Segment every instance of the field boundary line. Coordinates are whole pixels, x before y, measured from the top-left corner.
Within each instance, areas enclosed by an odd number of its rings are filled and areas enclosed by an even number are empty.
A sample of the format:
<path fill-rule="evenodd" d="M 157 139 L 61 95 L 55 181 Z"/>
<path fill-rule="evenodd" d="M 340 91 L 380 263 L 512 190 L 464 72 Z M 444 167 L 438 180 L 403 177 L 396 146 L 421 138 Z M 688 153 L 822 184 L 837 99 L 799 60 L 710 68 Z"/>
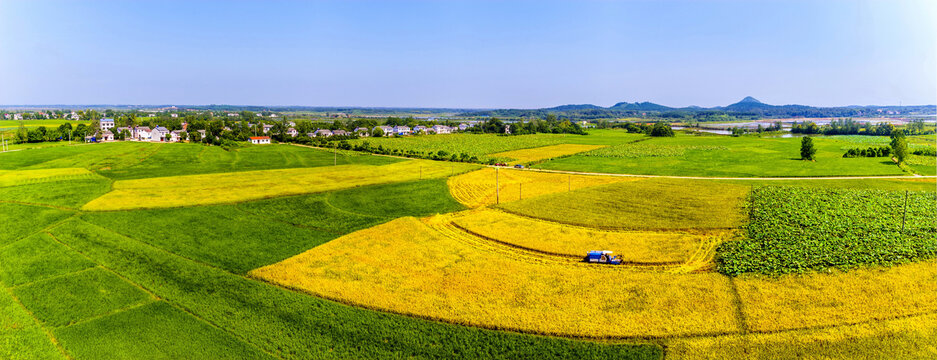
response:
<path fill-rule="evenodd" d="M 454 227 L 468 234 L 479 238 L 497 243 L 502 245 L 520 250 L 551 256 L 560 257 L 572 260 L 578 260 L 582 258 L 581 256 L 545 251 L 531 248 L 492 238 L 488 236 L 477 233 L 462 226 L 453 221 L 447 222 Z M 685 261 L 655 262 L 627 261 L 623 260 L 621 265 L 629 265 L 641 267 L 655 267 L 680 265 L 685 263 Z"/>
<path fill-rule="evenodd" d="M 163 299 L 152 299 L 152 298 L 140 303 L 113 310 L 103 314 L 97 315 L 64 325 L 53 327 L 55 330 L 67 328 L 75 325 L 79 325 L 102 319 L 111 316 L 127 311 L 161 301 Z"/>
<path fill-rule="evenodd" d="M 501 167 L 493 165 L 485 165 L 489 167 L 507 169 L 521 171 L 527 171 L 578 175 L 601 176 L 626 177 L 651 178 L 688 179 L 695 180 L 735 180 L 756 181 L 765 180 L 772 181 L 795 180 L 844 180 L 867 179 L 922 179 L 933 178 L 937 179 L 937 176 L 930 175 L 926 176 L 904 175 L 869 175 L 847 176 L 827 176 L 805 177 L 711 177 L 691 176 L 657 175 L 623 174 L 592 172 L 584 172 L 561 170 L 537 169 L 526 168 L 522 169 L 518 169 L 510 167 Z"/>
<path fill-rule="evenodd" d="M 650 232 L 673 233 L 680 233 L 693 234 L 691 230 L 699 230 L 708 232 L 729 231 L 735 230 L 738 228 L 730 227 L 708 228 L 653 228 L 641 229 L 622 227 L 590 227 L 575 223 L 559 221 L 559 220 L 543 218 L 527 214 L 523 214 L 512 210 L 501 207 L 492 208 L 509 214 L 534 220 L 563 225 L 608 232 L 626 232 L 630 231 L 637 232 Z M 699 236 L 704 234 L 695 234 Z"/>
<path fill-rule="evenodd" d="M 735 277 L 729 277 L 729 283 L 735 307 L 736 319 L 738 323 L 740 329 L 743 334 L 747 334 L 752 333 L 746 317 L 746 313 L 744 309 L 744 304 L 738 291 L 737 285 L 735 281 Z"/>
<path fill-rule="evenodd" d="M 67 221 L 72 218 L 76 217 L 80 213 L 76 211 L 68 217 L 67 217 L 58 221 L 54 222 L 43 228 L 28 234 L 21 238 L 15 240 L 9 243 L 0 246 L 0 249 L 3 249 L 16 243 L 38 234 L 46 233 L 51 229 Z"/>
<path fill-rule="evenodd" d="M 7 287 L 10 289 L 15 289 L 33 284 L 44 281 L 56 279 L 65 277 L 70 275 L 74 275 L 92 270 L 101 266 L 95 262 L 96 265 L 85 268 L 61 274 L 59 274 L 47 277 L 34 280 L 16 285 Z"/>
<path fill-rule="evenodd" d="M 159 296 L 152 291 L 141 285 L 128 279 L 95 261 L 83 253 L 62 242 L 53 236 L 59 242 L 73 250 L 80 253 L 91 261 L 96 263 L 104 269 L 110 271 L 122 279 L 145 291 L 156 300 L 149 302 L 164 301 L 171 306 L 180 310 L 188 314 L 197 320 L 205 323 L 231 336 L 235 339 L 251 346 L 277 359 L 284 359 L 272 353 L 241 336 L 222 327 L 217 324 L 198 315 L 189 309 L 165 298 Z M 233 273 L 224 269 L 179 255 L 145 242 L 122 234 L 107 228 L 91 223 L 85 221 L 81 219 L 76 220 L 96 228 L 104 230 L 137 243 L 153 248 L 155 250 L 190 261 L 199 265 L 216 269 L 226 273 L 245 278 L 245 276 Z"/>
<path fill-rule="evenodd" d="M 94 263 L 99 267 L 104 270 L 109 272 L 132 285 L 145 292 L 153 298 L 159 300 L 160 298 L 154 293 L 148 289 L 125 277 L 111 269 L 103 265 L 91 258 L 86 254 L 78 250 L 63 242 L 56 237 L 50 232 L 45 232 L 57 242 L 68 248 L 73 251 L 80 254 L 88 260 Z M 80 219 L 75 221 L 80 221 L 85 222 Z"/>
<path fill-rule="evenodd" d="M 67 211 L 77 211 L 77 208 L 71 208 L 58 206 L 54 205 L 37 203 L 26 202 L 14 200 L 0 200 L 0 203 L 4 203 L 21 205 L 28 206 L 41 207 L 52 208 Z"/>
<path fill-rule="evenodd" d="M 49 328 L 41 321 L 35 316 L 33 312 L 23 305 L 19 298 L 14 294 L 11 288 L 4 287 L 4 289 L 9 295 L 17 304 L 21 308 L 31 317 L 38 327 L 39 326 L 53 344 L 65 358 L 70 359 L 75 359 L 70 355 L 68 354 Z"/>

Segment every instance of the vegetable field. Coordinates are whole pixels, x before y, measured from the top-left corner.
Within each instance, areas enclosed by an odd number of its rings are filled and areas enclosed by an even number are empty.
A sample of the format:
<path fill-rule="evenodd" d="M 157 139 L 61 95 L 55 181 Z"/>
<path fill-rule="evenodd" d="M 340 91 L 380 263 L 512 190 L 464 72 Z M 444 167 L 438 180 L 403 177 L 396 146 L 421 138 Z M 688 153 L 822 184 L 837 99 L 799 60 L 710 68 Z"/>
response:
<path fill-rule="evenodd" d="M 845 268 L 860 265 L 887 265 L 937 257 L 937 225 L 934 220 L 937 213 L 937 195 L 933 192 L 908 192 L 872 190 L 814 189 L 787 187 L 764 187 L 754 190 L 749 199 L 750 220 L 746 227 L 748 238 L 723 244 L 719 249 L 720 271 L 732 275 L 749 272 L 773 274 L 821 270 L 831 267 Z"/>

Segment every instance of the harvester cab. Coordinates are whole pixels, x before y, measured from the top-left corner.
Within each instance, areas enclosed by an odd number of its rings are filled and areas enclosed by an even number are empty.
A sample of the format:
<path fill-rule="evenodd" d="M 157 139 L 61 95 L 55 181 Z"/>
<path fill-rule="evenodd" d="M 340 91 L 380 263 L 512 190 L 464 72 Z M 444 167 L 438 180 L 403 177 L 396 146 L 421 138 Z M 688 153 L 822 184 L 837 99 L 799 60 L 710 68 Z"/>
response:
<path fill-rule="evenodd" d="M 601 251 L 589 251 L 587 255 L 584 259 L 583 262 L 605 264 L 618 265 L 622 264 L 622 260 L 619 256 L 613 255 L 612 251 L 605 250 Z"/>

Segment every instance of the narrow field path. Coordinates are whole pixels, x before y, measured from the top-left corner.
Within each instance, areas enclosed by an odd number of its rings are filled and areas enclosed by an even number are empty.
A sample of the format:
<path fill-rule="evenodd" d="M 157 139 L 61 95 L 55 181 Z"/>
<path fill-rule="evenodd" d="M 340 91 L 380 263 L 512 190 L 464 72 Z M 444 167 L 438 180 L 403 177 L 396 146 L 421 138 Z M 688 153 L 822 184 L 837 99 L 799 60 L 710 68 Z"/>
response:
<path fill-rule="evenodd" d="M 905 175 L 858 176 L 827 176 L 805 177 L 712 177 L 690 176 L 656 175 L 626 174 L 589 172 L 585 172 L 558 170 L 536 169 L 525 168 L 521 169 L 488 165 L 488 167 L 509 169 L 515 170 L 541 172 L 565 174 L 578 175 L 603 176 L 633 177 L 646 178 L 696 179 L 697 180 L 750 180 L 754 181 L 763 180 L 843 180 L 866 179 L 937 179 L 937 176 Z"/>

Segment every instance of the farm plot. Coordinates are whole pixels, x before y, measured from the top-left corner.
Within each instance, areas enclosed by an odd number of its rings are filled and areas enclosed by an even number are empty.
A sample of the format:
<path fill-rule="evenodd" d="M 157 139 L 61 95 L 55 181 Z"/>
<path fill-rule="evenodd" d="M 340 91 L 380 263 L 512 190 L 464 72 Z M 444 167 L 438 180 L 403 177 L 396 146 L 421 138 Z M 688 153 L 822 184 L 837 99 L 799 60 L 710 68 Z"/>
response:
<path fill-rule="evenodd" d="M 584 136 L 578 135 L 556 134 L 543 134 L 508 136 L 501 136 L 494 134 L 440 134 L 442 135 L 402 137 L 375 137 L 349 141 L 354 145 L 366 142 L 373 148 L 381 148 L 394 151 L 399 154 L 406 154 L 410 153 L 421 154 L 437 153 L 443 151 L 449 154 L 465 154 L 478 157 L 482 162 L 489 159 L 502 160 L 492 154 L 521 149 L 534 148 L 567 143 L 572 139 Z"/>
<path fill-rule="evenodd" d="M 703 358 L 724 359 L 898 359 L 933 359 L 937 354 L 937 314 L 930 314 L 837 327 L 769 333 L 754 333 L 713 337 L 679 338 L 666 341 L 667 350 L 666 359 L 699 359 Z"/>
<path fill-rule="evenodd" d="M 416 160 L 409 160 L 381 166 L 361 165 L 343 165 L 328 167 L 269 170 L 226 173 L 115 181 L 112 191 L 84 205 L 83 210 L 110 210 L 154 208 L 230 203 L 274 197 L 338 190 L 359 186 L 444 177 L 474 169 L 477 165 Z"/>
<path fill-rule="evenodd" d="M 105 178 L 95 174 L 81 175 L 78 179 L 70 180 L 59 179 L 55 180 L 44 179 L 34 182 L 12 186 L 0 187 L 0 202 L 5 201 L 70 208 L 75 209 L 109 191 L 111 180 Z"/>
<path fill-rule="evenodd" d="M 605 147 L 601 145 L 567 144 L 554 145 L 527 149 L 515 150 L 491 154 L 492 157 L 513 159 L 508 163 L 512 164 L 528 163 L 579 153 Z"/>
<path fill-rule="evenodd" d="M 453 218 L 454 223 L 467 231 L 511 245 L 536 251 L 580 258 L 589 250 L 611 250 L 620 255 L 624 261 L 643 263 L 678 263 L 687 261 L 708 237 L 721 235 L 719 233 L 705 234 L 697 234 L 682 232 L 613 232 L 566 225 L 528 218 L 490 209 L 485 209 L 480 211 L 470 211 Z"/>
<path fill-rule="evenodd" d="M 37 321 L 22 307 L 18 303 L 8 289 L 0 289 L 0 339 L 0 358 L 15 360 L 40 359 L 67 359 L 65 355 L 57 349 L 55 345 Z"/>
<path fill-rule="evenodd" d="M 375 358 L 522 358 L 565 359 L 586 356 L 596 358 L 659 359 L 663 350 L 655 344 L 612 344 L 493 331 L 421 320 L 347 306 L 261 283 L 166 251 L 78 220 L 72 220 L 50 230 L 56 238 L 102 265 L 149 290 L 159 297 L 282 359 L 306 359 L 322 357 L 357 358 L 363 353 Z M 218 349 L 214 344 L 226 344 L 189 326 L 163 317 L 154 319 L 129 312 L 119 318 L 109 317 L 69 327 L 76 330 L 55 332 L 68 352 L 86 356 L 102 353 L 110 346 L 133 359 L 141 352 L 163 353 L 165 347 L 169 358 L 175 358 L 183 349 L 194 348 Z M 223 346 L 226 350 L 235 351 L 240 346 Z M 227 354 L 219 351 L 211 357 L 222 357 Z M 169 345 L 163 341 L 184 339 Z M 141 343 L 140 339 L 151 339 L 150 343 Z"/>
<path fill-rule="evenodd" d="M 733 275 L 750 272 L 772 274 L 820 270 L 831 267 L 848 267 L 866 264 L 892 264 L 937 257 L 937 245 L 934 241 L 937 231 L 933 216 L 937 211 L 937 195 L 933 192 L 909 192 L 907 196 L 907 210 L 905 214 L 905 192 L 895 191 L 780 187 L 757 188 L 750 196 L 751 206 L 751 220 L 747 226 L 748 239 L 723 243 L 719 249 L 719 268 L 722 273 Z"/>
<path fill-rule="evenodd" d="M 771 331 L 850 324 L 937 312 L 937 262 L 927 261 L 890 267 L 874 267 L 824 273 L 792 274 L 777 278 L 764 276 L 748 275 L 736 278 L 735 282 L 749 327 L 754 331 Z"/>
<path fill-rule="evenodd" d="M 479 170 L 449 178 L 448 184 L 453 197 L 461 203 L 471 208 L 487 205 L 516 201 L 553 193 L 563 192 L 610 183 L 634 181 L 638 178 L 598 176 L 574 175 L 507 169 L 484 168 Z"/>
<path fill-rule="evenodd" d="M 667 274 L 588 266 L 572 266 L 561 263 L 520 261 L 509 253 L 501 253 L 478 247 L 435 230 L 432 218 L 422 221 L 412 218 L 403 218 L 345 236 L 278 263 L 251 271 L 251 276 L 280 285 L 343 302 L 371 308 L 473 326 L 566 336 L 608 338 L 635 336 L 646 337 L 733 333 L 739 331 L 730 285 L 725 277 L 714 273 Z"/>
<path fill-rule="evenodd" d="M 744 197 L 749 187 L 731 184 L 714 184 L 700 181 L 673 179 L 645 179 L 638 181 L 619 182 L 567 192 L 550 194 L 539 197 L 503 204 L 498 207 L 514 214 L 556 222 L 602 229 L 619 230 L 704 230 L 737 228 L 742 222 L 743 216 L 740 212 Z"/>
<path fill-rule="evenodd" d="M 21 239 L 50 225 L 67 218 L 74 213 L 71 211 L 40 206 L 24 205 L 0 202 L 0 247 Z"/>
<path fill-rule="evenodd" d="M 87 178 L 93 176 L 91 172 L 83 168 L 60 168 L 56 169 L 20 170 L 0 170 L 0 187 L 20 185 L 46 181 L 54 181 L 76 179 Z"/>

